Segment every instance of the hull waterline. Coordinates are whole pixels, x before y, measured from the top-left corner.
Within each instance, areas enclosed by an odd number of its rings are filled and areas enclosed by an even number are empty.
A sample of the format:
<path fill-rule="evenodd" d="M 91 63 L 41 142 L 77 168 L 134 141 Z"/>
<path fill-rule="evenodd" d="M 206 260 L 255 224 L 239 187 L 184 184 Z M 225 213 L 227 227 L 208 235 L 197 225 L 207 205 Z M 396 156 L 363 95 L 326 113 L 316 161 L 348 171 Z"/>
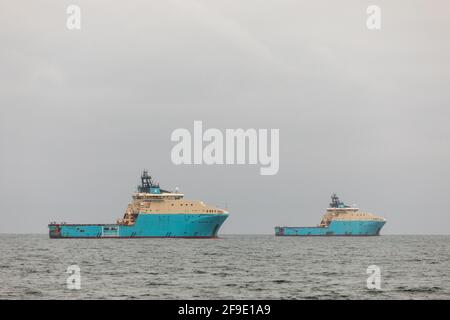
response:
<path fill-rule="evenodd" d="M 216 238 L 219 230 L 221 226 L 228 216 L 227 214 L 139 214 L 134 225 L 102 224 L 49 224 L 49 234 L 50 238 L 81 238 L 79 239 L 93 238 L 97 239 L 102 238 Z"/>

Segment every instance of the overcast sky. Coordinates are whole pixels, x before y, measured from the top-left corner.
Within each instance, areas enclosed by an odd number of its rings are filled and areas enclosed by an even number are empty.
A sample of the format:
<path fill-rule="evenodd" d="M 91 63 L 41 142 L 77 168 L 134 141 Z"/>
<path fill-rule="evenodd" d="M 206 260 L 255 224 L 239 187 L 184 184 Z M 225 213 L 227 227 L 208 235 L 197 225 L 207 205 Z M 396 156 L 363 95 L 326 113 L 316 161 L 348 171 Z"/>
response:
<path fill-rule="evenodd" d="M 64 221 L 72 223 L 110 223 L 121 217 L 137 184 L 141 170 L 146 168 L 167 189 L 180 188 L 188 198 L 228 207 L 231 214 L 221 229 L 222 233 L 272 233 L 275 225 L 313 226 L 319 223 L 333 191 L 345 201 L 389 220 L 382 234 L 448 234 L 450 229 L 450 36 L 450 3 L 446 1 L 349 1 L 224 0 L 178 1 L 48 1 L 0 0 L 0 233 L 46 233 L 49 221 Z M 258 166 L 175 166 L 170 159 L 172 131 L 177 128 L 193 129 L 193 120 L 202 120 L 204 128 L 280 128 L 280 170 L 276 176 L 260 176 Z M 382 12 L 382 27 L 379 31 L 368 30 L 366 8 L 372 4 L 380 5 Z M 81 30 L 68 30 L 66 8 L 70 3 L 81 6 Z"/>

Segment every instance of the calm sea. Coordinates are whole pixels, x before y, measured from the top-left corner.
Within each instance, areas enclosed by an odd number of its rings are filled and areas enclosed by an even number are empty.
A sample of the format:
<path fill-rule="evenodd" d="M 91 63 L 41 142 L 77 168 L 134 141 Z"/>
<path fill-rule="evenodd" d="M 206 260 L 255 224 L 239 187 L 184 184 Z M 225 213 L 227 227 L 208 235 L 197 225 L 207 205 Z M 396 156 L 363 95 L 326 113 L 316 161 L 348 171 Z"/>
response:
<path fill-rule="evenodd" d="M 361 238 L 329 237 L 325 238 L 279 237 L 264 235 L 225 235 L 218 239 L 79 239 L 51 240 L 45 235 L 0 235 L 0 299 L 220 299 L 450 299 L 450 236 L 386 236 Z M 367 268 L 373 264 L 380 268 L 381 290 L 367 290 Z M 70 276 L 66 271 L 71 264 L 80 267 L 81 290 L 68 290 L 66 280 Z"/>

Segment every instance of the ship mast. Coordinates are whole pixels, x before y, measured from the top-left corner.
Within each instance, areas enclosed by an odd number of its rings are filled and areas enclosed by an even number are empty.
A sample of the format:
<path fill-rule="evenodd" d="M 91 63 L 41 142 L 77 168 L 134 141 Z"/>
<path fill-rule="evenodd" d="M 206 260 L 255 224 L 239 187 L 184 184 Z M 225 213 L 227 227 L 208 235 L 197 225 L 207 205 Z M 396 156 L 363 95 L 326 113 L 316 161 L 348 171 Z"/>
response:
<path fill-rule="evenodd" d="M 330 208 L 349 208 L 349 206 L 345 205 L 344 202 L 340 201 L 338 195 L 337 197 L 336 193 L 333 193 L 331 197 L 332 201 L 330 204 Z"/>
<path fill-rule="evenodd" d="M 159 184 L 154 184 L 152 178 L 145 169 L 141 175 L 141 185 L 138 186 L 138 191 L 142 193 L 149 193 L 152 187 L 156 187 L 159 188 Z"/>
<path fill-rule="evenodd" d="M 139 193 L 155 193 L 151 190 L 154 189 L 158 189 L 156 190 L 157 192 L 156 193 L 171 193 L 171 191 L 160 189 L 160 187 L 159 183 L 155 183 L 152 178 L 149 174 L 147 170 L 144 170 L 142 174 L 141 175 L 141 185 L 137 185 L 139 186 L 137 188 Z"/>

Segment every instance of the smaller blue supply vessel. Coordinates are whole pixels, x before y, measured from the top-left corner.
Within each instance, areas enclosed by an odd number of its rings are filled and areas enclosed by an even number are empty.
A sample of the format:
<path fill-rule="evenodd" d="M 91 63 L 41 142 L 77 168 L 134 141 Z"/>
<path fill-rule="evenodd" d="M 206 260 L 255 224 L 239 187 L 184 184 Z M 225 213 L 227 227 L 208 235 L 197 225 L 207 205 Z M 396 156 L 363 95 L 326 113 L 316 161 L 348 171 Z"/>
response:
<path fill-rule="evenodd" d="M 206 204 L 201 201 L 189 200 L 184 199 L 184 195 L 177 191 L 173 192 L 161 189 L 159 184 L 154 183 L 149 173 L 145 170 L 141 176 L 141 184 L 132 196 L 132 200 L 129 204 L 123 218 L 112 224 L 80 224 L 52 223 L 48 225 L 50 238 L 137 238 L 213 238 L 217 237 L 219 229 L 228 216 L 227 211 Z"/>
<path fill-rule="evenodd" d="M 316 227 L 281 227 L 279 226 L 275 227 L 275 232 L 276 236 L 378 236 L 382 228 L 386 223 L 386 219 L 369 213 L 362 212 L 357 208 L 345 205 L 342 201 L 340 201 L 337 195 L 333 193 L 332 197 L 332 201 L 320 224 Z"/>

